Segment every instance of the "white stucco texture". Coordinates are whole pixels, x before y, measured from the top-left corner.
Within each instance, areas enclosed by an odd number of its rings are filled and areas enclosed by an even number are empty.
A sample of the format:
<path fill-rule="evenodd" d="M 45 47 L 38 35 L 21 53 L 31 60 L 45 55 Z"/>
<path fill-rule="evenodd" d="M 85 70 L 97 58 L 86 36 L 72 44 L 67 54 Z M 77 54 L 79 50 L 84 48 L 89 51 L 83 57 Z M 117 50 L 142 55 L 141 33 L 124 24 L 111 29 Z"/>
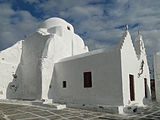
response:
<path fill-rule="evenodd" d="M 0 81 L 0 99 L 4 99 L 8 97 L 7 91 L 8 87 L 14 91 L 16 91 L 17 87 L 12 85 L 10 86 L 9 87 L 9 83 L 13 81 L 16 81 L 17 78 L 14 78 L 15 73 L 16 74 L 19 63 L 20 63 L 22 44 L 23 41 L 20 41 L 18 42 L 11 47 L 6 49 L 2 51 L 0 51 L 0 78 L 1 78 Z"/>
<path fill-rule="evenodd" d="M 150 83 L 150 79 L 148 65 L 143 41 L 141 35 L 136 36 L 135 44 L 133 45 L 130 34 L 128 30 L 126 30 L 122 37 L 119 45 L 109 50 L 97 50 L 67 58 L 62 59 L 62 60 L 55 64 L 54 73 L 51 83 L 51 87 L 49 93 L 49 98 L 57 102 L 66 103 L 79 104 L 84 105 L 82 104 L 103 105 L 120 106 L 133 105 L 137 105 L 142 106 L 146 101 L 151 99 Z M 92 80 L 93 84 L 91 88 L 84 88 L 84 82 L 83 73 L 86 72 L 91 72 L 92 76 Z M 130 94 L 130 82 L 129 75 L 133 75 L 134 78 L 133 82 L 134 86 L 134 100 L 131 101 Z M 63 81 L 66 81 L 67 86 L 63 89 Z M 148 80 L 147 81 L 146 88 L 144 83 L 144 79 Z M 145 97 L 145 91 L 147 95 Z"/>
<path fill-rule="evenodd" d="M 122 93 L 121 73 L 120 58 L 120 52 L 119 50 L 107 51 L 103 50 L 101 51 L 94 51 L 89 54 L 80 55 L 70 59 L 69 60 L 65 59 L 55 64 L 55 76 L 52 80 L 49 98 L 52 99 L 57 102 L 66 103 L 78 104 L 101 105 L 107 105 L 118 106 L 123 104 Z M 83 73 L 85 72 L 91 72 L 92 76 L 92 87 L 90 88 L 84 88 L 84 78 Z M 67 87 L 63 89 L 63 81 L 66 81 Z"/>
<path fill-rule="evenodd" d="M 138 35 L 136 38 L 134 46 L 133 45 L 130 34 L 128 31 L 126 31 L 123 36 L 121 42 L 121 59 L 122 73 L 123 91 L 123 97 L 124 103 L 125 105 L 135 103 L 142 105 L 145 103 L 145 97 L 144 78 L 148 79 L 147 80 L 147 99 L 151 99 L 150 80 L 149 70 L 147 60 L 143 42 L 141 35 Z M 130 96 L 130 86 L 129 75 L 133 75 L 134 77 L 134 92 L 135 100 L 133 101 L 131 101 Z M 142 67 L 142 60 L 144 61 L 144 65 Z M 124 36 L 124 40 L 123 38 Z M 143 51 L 142 49 L 143 47 Z M 140 43 L 142 44 L 139 44 Z"/>

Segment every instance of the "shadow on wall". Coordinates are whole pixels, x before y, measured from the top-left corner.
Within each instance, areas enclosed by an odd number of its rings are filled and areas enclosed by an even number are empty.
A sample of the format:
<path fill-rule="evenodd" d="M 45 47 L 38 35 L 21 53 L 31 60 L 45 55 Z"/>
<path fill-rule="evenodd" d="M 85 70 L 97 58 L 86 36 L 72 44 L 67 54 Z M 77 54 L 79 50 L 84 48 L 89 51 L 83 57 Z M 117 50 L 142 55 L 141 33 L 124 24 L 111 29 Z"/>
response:
<path fill-rule="evenodd" d="M 146 105 L 152 100 L 151 97 L 152 99 L 151 92 L 149 89 L 148 83 L 146 86 L 147 92 L 147 97 L 146 95 L 143 99 L 143 104 Z"/>
<path fill-rule="evenodd" d="M 37 32 L 28 37 L 25 41 L 22 42 L 22 52 L 20 60 L 20 62 L 14 75 L 13 74 L 13 78 L 12 82 L 10 82 L 7 88 L 6 94 L 6 98 L 9 99 L 16 99 L 35 100 L 39 99 L 38 100 L 42 99 L 42 68 L 43 56 L 46 56 L 47 52 L 46 52 L 48 49 L 48 45 L 50 42 L 50 35 L 44 36 Z M 37 46 L 37 42 L 38 40 L 38 44 Z"/>
<path fill-rule="evenodd" d="M 56 96 L 58 95 L 56 95 L 57 91 L 56 92 L 57 88 L 56 90 L 58 84 L 56 78 L 57 77 L 56 74 L 56 69 L 54 64 L 52 78 L 50 84 L 48 94 L 48 99 L 52 99 L 55 98 L 56 100 Z"/>
<path fill-rule="evenodd" d="M 21 99 L 21 94 L 23 94 L 22 89 L 21 82 L 22 84 L 22 75 L 21 71 L 22 71 L 21 67 L 22 61 L 22 56 L 21 54 L 21 59 L 16 71 L 15 74 L 11 75 L 13 76 L 13 78 L 12 82 L 9 83 L 7 89 L 6 94 L 6 98 L 9 99 Z"/>
<path fill-rule="evenodd" d="M 38 56 L 42 57 L 41 52 L 40 52 L 38 50 L 42 49 L 39 49 L 33 45 L 31 47 L 29 51 L 28 48 L 30 44 L 27 43 L 30 41 L 23 41 L 22 44 L 22 52 L 20 60 L 20 62 L 14 75 L 13 74 L 13 78 L 12 82 L 9 83 L 6 92 L 6 98 L 9 99 L 19 99 L 30 100 L 41 99 L 42 91 L 42 82 L 41 65 L 41 60 Z M 38 49 L 36 50 L 40 53 L 37 56 L 35 56 L 36 53 L 29 54 L 34 47 Z M 32 59 L 34 58 L 38 58 L 36 59 Z M 32 57 L 33 55 L 33 58 Z"/>

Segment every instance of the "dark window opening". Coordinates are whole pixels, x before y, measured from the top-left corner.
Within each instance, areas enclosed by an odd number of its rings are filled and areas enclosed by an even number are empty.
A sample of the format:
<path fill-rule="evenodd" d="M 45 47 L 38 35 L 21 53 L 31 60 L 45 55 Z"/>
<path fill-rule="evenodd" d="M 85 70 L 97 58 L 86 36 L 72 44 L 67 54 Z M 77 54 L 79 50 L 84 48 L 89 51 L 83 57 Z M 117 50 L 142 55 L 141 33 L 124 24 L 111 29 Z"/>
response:
<path fill-rule="evenodd" d="M 67 86 L 67 85 L 66 81 L 63 81 L 63 88 L 66 88 Z"/>
<path fill-rule="evenodd" d="M 92 87 L 92 79 L 91 72 L 85 72 L 83 73 L 84 77 L 84 88 L 88 88 Z"/>
<path fill-rule="evenodd" d="M 147 98 L 147 80 L 148 79 L 144 78 L 144 82 L 145 92 L 145 98 Z"/>
<path fill-rule="evenodd" d="M 130 74 L 129 76 L 130 82 L 130 100 L 133 101 L 135 100 L 134 85 L 134 76 Z"/>
<path fill-rule="evenodd" d="M 70 30 L 70 28 L 71 27 L 67 26 L 67 29 Z"/>

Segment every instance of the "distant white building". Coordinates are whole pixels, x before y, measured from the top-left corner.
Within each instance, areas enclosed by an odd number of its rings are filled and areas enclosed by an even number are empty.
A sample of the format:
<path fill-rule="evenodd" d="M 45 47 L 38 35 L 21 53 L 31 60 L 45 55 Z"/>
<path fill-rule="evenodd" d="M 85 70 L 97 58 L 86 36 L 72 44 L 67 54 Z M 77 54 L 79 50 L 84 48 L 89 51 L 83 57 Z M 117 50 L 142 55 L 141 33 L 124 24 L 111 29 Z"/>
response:
<path fill-rule="evenodd" d="M 157 52 L 154 56 L 154 74 L 155 82 L 155 86 L 156 100 L 158 102 L 160 102 L 160 52 Z"/>
<path fill-rule="evenodd" d="M 140 34 L 136 37 L 134 47 L 129 32 L 127 28 L 121 39 L 120 44 L 109 50 L 103 49 L 88 52 L 88 48 L 80 37 L 74 33 L 72 25 L 59 18 L 50 18 L 41 24 L 36 32 L 27 37 L 27 39 L 19 42 L 13 46 L 5 50 L 0 52 L 0 77 L 2 78 L 0 82 L 0 99 L 27 99 L 31 100 L 38 99 L 51 99 L 55 102 L 70 104 L 86 105 L 97 106 L 95 105 L 104 106 L 109 106 L 118 107 L 135 104 L 139 105 L 143 105 L 144 102 L 151 99 L 150 80 L 149 72 L 143 40 Z"/>

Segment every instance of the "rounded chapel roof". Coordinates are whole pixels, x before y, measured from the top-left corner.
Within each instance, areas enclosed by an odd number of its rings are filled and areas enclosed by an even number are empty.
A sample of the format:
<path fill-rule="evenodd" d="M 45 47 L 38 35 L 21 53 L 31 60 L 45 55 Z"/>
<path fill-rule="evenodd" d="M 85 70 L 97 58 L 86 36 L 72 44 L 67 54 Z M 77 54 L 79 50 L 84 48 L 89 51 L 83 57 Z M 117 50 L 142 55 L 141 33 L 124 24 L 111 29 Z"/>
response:
<path fill-rule="evenodd" d="M 71 31 L 74 31 L 73 26 L 69 23 L 62 19 L 57 17 L 52 17 L 54 18 L 50 18 L 46 20 L 42 23 L 40 24 L 38 28 L 44 28 L 48 29 L 56 26 L 60 26 L 66 28 L 66 27 L 70 27 Z"/>

